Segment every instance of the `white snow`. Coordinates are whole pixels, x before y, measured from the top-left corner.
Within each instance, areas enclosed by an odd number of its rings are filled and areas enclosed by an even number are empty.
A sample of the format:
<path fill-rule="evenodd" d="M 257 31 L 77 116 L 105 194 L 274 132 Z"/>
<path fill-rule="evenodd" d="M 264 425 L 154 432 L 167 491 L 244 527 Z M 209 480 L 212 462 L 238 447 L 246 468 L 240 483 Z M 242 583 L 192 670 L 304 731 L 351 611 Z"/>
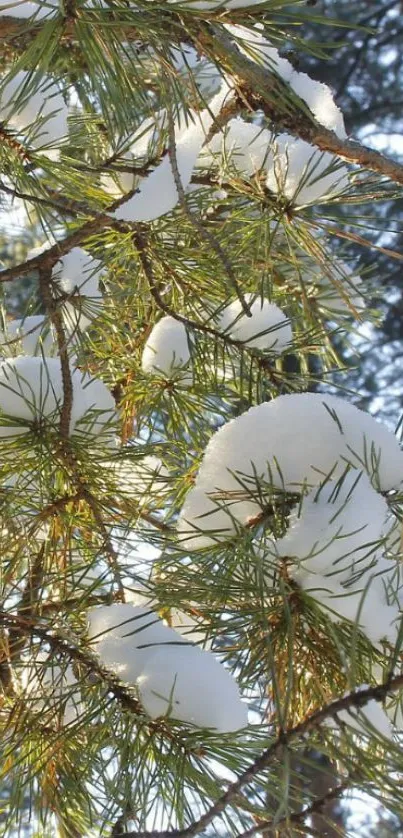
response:
<path fill-rule="evenodd" d="M 288 81 L 292 89 L 308 106 L 317 121 L 322 125 L 330 130 L 334 131 L 340 139 L 346 139 L 347 135 L 342 112 L 335 103 L 333 95 L 329 87 L 325 84 L 314 80 L 306 74 L 294 71 Z"/>
<path fill-rule="evenodd" d="M 227 24 L 225 28 L 234 39 L 239 50 L 250 59 L 263 66 L 268 70 L 276 72 L 278 76 L 288 83 L 294 72 L 294 68 L 288 60 L 280 56 L 278 51 L 264 36 L 258 27 L 251 29 L 239 25 Z"/>
<path fill-rule="evenodd" d="M 146 341 L 143 351 L 141 364 L 143 372 L 150 374 L 160 373 L 169 379 L 188 366 L 190 359 L 189 339 L 187 331 L 183 323 L 170 316 L 165 316 L 156 323 Z M 192 384 L 192 375 L 188 372 L 181 376 L 182 383 Z"/>
<path fill-rule="evenodd" d="M 292 89 L 308 106 L 317 121 L 322 125 L 330 130 L 334 131 L 339 138 L 343 139 L 347 136 L 342 113 L 336 104 L 331 89 L 325 84 L 311 79 L 307 74 L 297 72 L 287 59 L 280 57 L 278 50 L 264 36 L 257 26 L 252 30 L 241 26 L 228 24 L 226 27 L 228 31 L 234 38 L 240 51 L 249 58 L 264 66 L 269 70 L 276 73 L 284 82 L 288 83 Z"/>
<path fill-rule="evenodd" d="M 271 135 L 269 131 L 256 124 L 246 122 L 243 118 L 238 117 L 229 121 L 224 132 L 217 132 L 206 147 L 206 151 L 201 154 L 200 165 L 211 165 L 217 154 L 221 155 L 222 160 L 230 160 L 237 170 L 247 177 L 252 176 L 263 167 L 270 148 Z"/>
<path fill-rule="evenodd" d="M 23 354 L 28 356 L 37 355 L 43 355 L 50 356 L 57 353 L 57 345 L 54 338 L 53 331 L 48 319 L 41 315 L 34 315 L 32 316 L 27 316 L 22 319 L 8 320 L 5 324 L 5 330 L 0 333 L 1 342 L 0 345 L 0 352 L 4 355 L 10 356 Z"/>
<path fill-rule="evenodd" d="M 149 176 L 143 179 L 136 194 L 113 213 L 114 217 L 131 222 L 143 221 L 147 222 L 160 217 L 173 210 L 179 201 L 179 196 L 172 167 L 169 152 Z M 216 115 L 219 111 L 228 95 L 230 87 L 224 82 L 219 92 L 214 96 L 208 107 L 199 113 L 192 110 L 189 114 L 189 126 L 184 129 L 176 128 L 176 156 L 179 175 L 182 186 L 185 191 L 190 182 L 191 177 L 203 144 Z"/>
<path fill-rule="evenodd" d="M 401 575 L 399 571 L 399 563 L 386 559 L 380 551 L 368 555 L 368 562 L 361 559 L 357 548 L 357 567 L 352 564 L 351 571 L 335 573 L 336 566 L 323 569 L 323 573 L 312 571 L 304 564 L 297 568 L 290 567 L 290 575 L 325 611 L 333 622 L 347 620 L 358 625 L 360 629 L 374 645 L 382 645 L 385 640 L 394 646 L 396 642 L 401 616 L 399 601 L 399 590 L 401 590 Z M 356 569 L 358 576 L 353 576 Z"/>
<path fill-rule="evenodd" d="M 114 431 L 113 424 L 117 418 L 115 400 L 105 384 L 99 378 L 94 378 L 87 374 L 83 374 L 78 370 L 73 370 L 73 376 L 75 391 L 71 420 L 75 428 L 75 432 L 79 431 L 85 435 L 98 436 L 102 435 L 113 442 L 113 435 Z"/>
<path fill-rule="evenodd" d="M 111 668 L 125 681 L 138 686 L 140 698 L 147 713 L 153 718 L 165 715 L 202 727 L 212 727 L 222 731 L 237 730 L 247 724 L 247 707 L 241 703 L 236 683 L 214 656 L 188 643 L 188 618 L 183 624 L 183 615 L 179 613 L 173 615 L 174 622 L 180 624 L 182 631 L 178 632 L 163 623 L 149 607 L 129 604 L 117 604 L 91 609 L 88 614 L 90 639 L 103 664 Z"/>
<path fill-rule="evenodd" d="M 277 354 L 283 352 L 292 343 L 292 331 L 290 323 L 286 315 L 274 304 L 247 292 L 244 297 L 252 316 L 248 317 L 243 310 L 240 300 L 233 300 L 222 312 L 218 321 L 218 328 L 229 335 L 234 339 L 244 342 L 246 346 L 263 350 L 269 350 Z"/>
<path fill-rule="evenodd" d="M 295 205 L 299 206 L 316 202 L 327 196 L 338 194 L 347 188 L 349 184 L 347 167 L 343 165 L 337 165 L 337 158 L 328 152 L 322 152 L 314 146 L 300 139 L 296 139 L 288 134 L 280 134 L 272 143 L 273 149 L 268 156 L 265 166 L 268 170 L 266 185 L 271 192 L 282 195 Z"/>
<path fill-rule="evenodd" d="M 380 494 L 373 488 L 367 475 L 354 469 L 339 481 L 327 481 L 325 485 L 311 491 L 304 497 L 301 504 L 292 510 L 289 521 L 289 527 L 285 535 L 275 543 L 278 556 L 298 559 L 299 573 L 328 575 L 337 583 L 345 583 L 354 575 L 361 575 L 374 559 L 374 550 L 379 549 L 385 530 L 385 521 L 388 510 L 386 502 Z M 292 565 L 290 571 L 292 576 Z"/>
<path fill-rule="evenodd" d="M 359 470 L 367 471 L 377 489 L 386 490 L 399 486 L 403 477 L 403 455 L 396 438 L 387 428 L 372 417 L 342 399 L 318 393 L 282 395 L 269 402 L 254 407 L 222 426 L 213 436 L 207 446 L 194 486 L 190 491 L 179 516 L 178 527 L 181 546 L 191 549 L 233 536 L 239 526 L 261 511 L 259 500 L 249 496 L 255 491 L 256 479 L 264 479 L 280 490 L 300 492 L 303 486 L 317 486 L 330 474 L 335 481 L 344 473 L 347 462 Z"/>
<path fill-rule="evenodd" d="M 29 79 L 29 72 L 20 71 L 4 85 L 4 78 L 0 88 L 0 119 L 8 122 L 9 126 L 18 132 L 22 132 L 40 116 L 44 120 L 35 137 L 35 144 L 39 146 L 48 145 L 58 141 L 67 134 L 68 128 L 67 120 L 68 114 L 68 109 L 56 84 L 49 81 L 44 82 L 35 92 L 30 92 L 28 96 L 24 91 Z M 58 150 L 45 149 L 43 153 L 52 158 L 57 158 Z M 19 104 L 15 105 L 18 99 Z"/>
<path fill-rule="evenodd" d="M 164 624 L 162 620 L 148 607 L 129 604 L 116 604 L 112 606 L 104 606 L 89 610 L 89 635 L 93 642 L 96 651 L 105 665 L 111 667 L 121 678 L 129 683 L 134 684 L 153 654 L 163 646 L 164 655 L 169 648 L 175 645 L 188 642 L 182 636 Z"/>
<path fill-rule="evenodd" d="M 153 718 L 166 715 L 178 720 L 201 727 L 213 728 L 219 732 L 233 732 L 247 726 L 247 706 L 241 702 L 236 682 L 212 654 L 193 646 L 184 645 L 183 647 L 170 647 L 155 652 L 149 659 L 138 681 L 140 698 L 148 714 Z"/>
<path fill-rule="evenodd" d="M 206 640 L 206 632 L 199 618 L 193 617 L 177 608 L 170 608 L 170 626 L 177 632 L 182 635 L 187 642 L 194 643 L 202 647 L 207 650 L 211 649 L 212 643 L 211 639 Z"/>
<path fill-rule="evenodd" d="M 25 433 L 32 424 L 59 411 L 63 403 L 64 398 L 60 360 L 56 358 L 18 356 L 4 361 L 0 364 L 0 409 L 3 414 L 21 420 L 21 423 L 0 426 L 0 436 L 12 436 Z M 101 381 L 83 375 L 78 370 L 72 369 L 71 374 L 73 389 L 73 404 L 70 431 L 74 432 L 76 424 L 80 423 L 80 431 L 89 434 L 98 434 L 103 431 L 105 422 L 112 419 L 115 409 L 114 400 L 105 386 Z"/>

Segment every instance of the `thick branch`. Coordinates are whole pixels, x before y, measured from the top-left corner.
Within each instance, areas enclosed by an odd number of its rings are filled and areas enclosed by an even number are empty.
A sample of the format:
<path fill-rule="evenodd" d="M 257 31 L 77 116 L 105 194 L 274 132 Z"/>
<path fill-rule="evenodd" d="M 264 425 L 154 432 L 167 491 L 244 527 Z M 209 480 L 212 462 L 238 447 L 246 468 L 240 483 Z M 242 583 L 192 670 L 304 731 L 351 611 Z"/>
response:
<path fill-rule="evenodd" d="M 290 100 L 288 86 L 274 73 L 262 67 L 241 53 L 234 41 L 222 27 L 210 25 L 199 32 L 198 41 L 206 55 L 220 59 L 224 68 L 237 78 L 239 91 L 253 109 L 261 109 L 276 127 L 283 129 L 316 146 L 321 150 L 330 152 L 346 161 L 378 173 L 403 186 L 403 165 L 385 157 L 380 153 L 352 141 L 339 139 L 334 133 L 317 123 L 305 103 L 293 93 L 293 101 Z"/>

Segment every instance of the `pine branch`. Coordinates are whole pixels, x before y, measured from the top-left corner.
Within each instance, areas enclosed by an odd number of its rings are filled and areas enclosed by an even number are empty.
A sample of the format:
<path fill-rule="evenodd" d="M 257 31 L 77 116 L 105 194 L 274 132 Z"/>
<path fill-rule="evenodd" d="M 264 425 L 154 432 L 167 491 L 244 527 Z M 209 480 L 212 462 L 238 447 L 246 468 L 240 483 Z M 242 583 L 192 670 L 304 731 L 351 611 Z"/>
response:
<path fill-rule="evenodd" d="M 71 415 L 73 404 L 73 387 L 69 356 L 67 349 L 67 339 L 64 327 L 62 316 L 54 299 L 51 291 L 52 275 L 52 266 L 42 266 L 39 271 L 39 287 L 42 298 L 56 333 L 61 370 L 63 390 L 63 401 L 60 413 L 60 433 L 61 439 L 65 442 L 69 439 Z"/>
<path fill-rule="evenodd" d="M 331 789 L 321 797 L 317 799 L 300 811 L 276 821 L 270 820 L 260 820 L 259 823 L 244 832 L 236 834 L 235 838 L 251 838 L 258 833 L 263 835 L 267 838 L 277 838 L 278 831 L 284 828 L 288 829 L 298 825 L 304 825 L 305 832 L 305 820 L 313 814 L 320 813 L 324 806 L 329 802 L 340 798 L 350 787 L 355 778 L 350 775 L 348 779 Z"/>
<path fill-rule="evenodd" d="M 239 91 L 253 110 L 261 109 L 276 128 L 284 129 L 324 151 L 329 152 L 348 162 L 375 172 L 388 178 L 394 182 L 403 185 L 403 165 L 386 157 L 380 153 L 352 141 L 339 139 L 336 134 L 317 123 L 303 101 L 293 94 L 296 103 L 290 101 L 288 86 L 274 73 L 258 65 L 240 52 L 235 42 L 222 27 L 208 25 L 197 34 L 197 42 L 208 57 L 219 56 L 225 68 L 237 78 Z"/>
<path fill-rule="evenodd" d="M 337 719 L 337 714 L 350 708 L 362 709 L 371 699 L 380 702 L 384 700 L 389 693 L 397 691 L 403 687 L 403 674 L 390 678 L 383 684 L 369 687 L 358 692 L 352 692 L 340 699 L 335 700 L 309 715 L 305 720 L 290 728 L 283 730 L 273 742 L 236 781 L 231 784 L 226 791 L 210 808 L 200 819 L 183 829 L 148 832 L 125 832 L 123 838 L 193 838 L 209 826 L 218 816 L 222 814 L 247 784 L 254 780 L 257 776 L 269 766 L 274 758 L 280 755 L 284 748 L 290 747 L 294 742 L 317 728 L 329 719 Z"/>

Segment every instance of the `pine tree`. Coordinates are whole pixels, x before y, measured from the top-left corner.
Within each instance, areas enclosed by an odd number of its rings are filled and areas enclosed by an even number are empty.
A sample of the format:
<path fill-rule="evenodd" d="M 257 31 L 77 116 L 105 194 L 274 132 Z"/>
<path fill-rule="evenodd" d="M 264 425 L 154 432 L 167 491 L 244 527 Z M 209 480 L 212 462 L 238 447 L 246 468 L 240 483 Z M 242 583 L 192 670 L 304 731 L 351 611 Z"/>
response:
<path fill-rule="evenodd" d="M 369 305 L 372 281 L 349 260 L 349 242 L 372 249 L 372 206 L 388 209 L 403 182 L 401 165 L 347 138 L 343 117 L 330 90 L 291 64 L 293 51 L 326 59 L 326 44 L 311 39 L 312 27 L 330 22 L 298 0 L 149 2 L 53 0 L 1 4 L 1 192 L 5 207 L 17 202 L 28 231 L 23 241 L 9 229 L 8 263 L 0 273 L 4 304 L 0 372 L 0 437 L 2 480 L 1 660 L 2 834 L 173 838 L 221 834 L 227 836 L 337 834 L 335 801 L 360 791 L 385 804 L 393 824 L 401 817 L 401 583 L 400 578 L 403 457 L 397 436 L 355 405 L 340 355 L 353 351 L 359 331 L 378 318 Z M 42 245 L 21 256 L 29 234 Z"/>

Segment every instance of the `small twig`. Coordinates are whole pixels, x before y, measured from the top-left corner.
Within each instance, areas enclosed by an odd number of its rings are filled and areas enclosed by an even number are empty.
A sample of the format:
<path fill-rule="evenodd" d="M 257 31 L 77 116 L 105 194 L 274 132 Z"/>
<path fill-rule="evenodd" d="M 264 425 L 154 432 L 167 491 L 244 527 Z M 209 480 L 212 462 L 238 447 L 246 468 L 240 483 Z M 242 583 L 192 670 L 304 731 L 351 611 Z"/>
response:
<path fill-rule="evenodd" d="M 80 483 L 82 497 L 87 503 L 91 510 L 99 531 L 103 540 L 104 546 L 118 591 L 116 598 L 123 602 L 125 601 L 125 589 L 120 576 L 118 555 L 115 550 L 102 516 L 100 511 L 98 502 L 88 487 Z"/>
<path fill-rule="evenodd" d="M 251 838 L 258 833 L 263 835 L 267 838 L 276 838 L 277 831 L 284 827 L 287 828 L 301 824 L 311 815 L 320 812 L 323 807 L 329 802 L 338 798 L 351 786 L 352 777 L 349 778 L 330 790 L 320 798 L 318 798 L 299 812 L 293 813 L 275 822 L 272 820 L 263 820 L 248 830 L 237 834 L 234 838 Z"/>
<path fill-rule="evenodd" d="M 241 304 L 243 311 L 248 317 L 252 317 L 250 308 L 241 292 L 230 260 L 225 252 L 213 234 L 205 228 L 202 222 L 196 213 L 192 213 L 188 208 L 186 196 L 181 179 L 179 170 L 177 157 L 174 124 L 171 113 L 168 113 L 169 157 L 176 188 L 178 193 L 180 204 L 186 216 L 192 225 L 200 234 L 202 238 L 214 251 L 220 260 L 227 274 L 231 284 Z"/>
<path fill-rule="evenodd" d="M 63 391 L 63 402 L 60 414 L 60 425 L 59 427 L 61 439 L 65 441 L 69 438 L 71 417 L 73 402 L 73 387 L 70 363 L 67 348 L 67 340 L 63 322 L 62 316 L 54 299 L 51 288 L 52 274 L 52 266 L 48 266 L 42 265 L 39 271 L 39 286 L 42 298 L 48 312 L 51 321 L 55 329 L 58 347 L 58 351 L 61 368 Z"/>
<path fill-rule="evenodd" d="M 162 297 L 155 279 L 151 260 L 148 254 L 148 246 L 147 231 L 144 225 L 138 224 L 133 235 L 133 240 L 139 255 L 140 262 L 149 285 L 150 293 L 158 307 L 166 314 L 171 316 L 179 322 L 183 323 L 187 328 L 196 330 L 213 337 L 235 347 L 247 349 L 242 341 L 236 340 L 212 327 L 194 320 L 176 312 L 164 301 Z"/>

